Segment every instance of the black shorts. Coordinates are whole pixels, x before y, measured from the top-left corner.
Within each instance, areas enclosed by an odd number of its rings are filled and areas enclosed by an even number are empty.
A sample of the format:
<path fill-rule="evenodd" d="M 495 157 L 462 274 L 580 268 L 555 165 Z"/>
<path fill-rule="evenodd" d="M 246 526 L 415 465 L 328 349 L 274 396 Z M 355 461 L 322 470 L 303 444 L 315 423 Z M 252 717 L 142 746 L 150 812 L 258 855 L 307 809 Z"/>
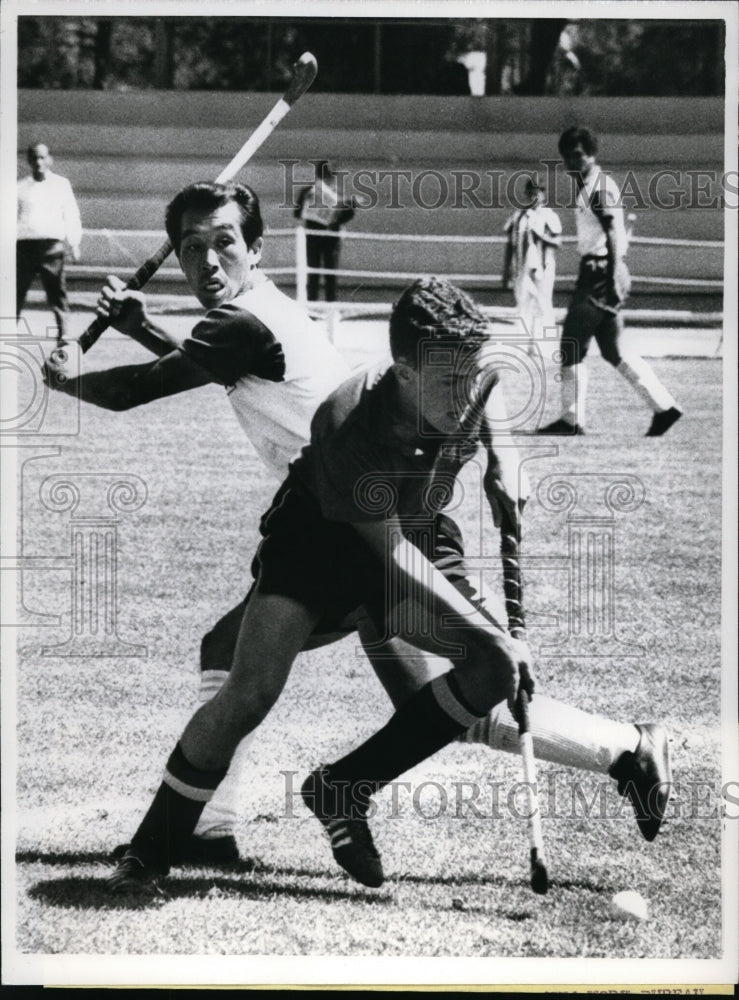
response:
<path fill-rule="evenodd" d="M 582 362 L 587 354 L 591 339 L 595 338 L 604 359 L 617 366 L 621 359 L 619 342 L 623 323 L 620 314 L 606 305 L 607 285 L 607 259 L 582 258 L 576 286 L 564 322 L 561 341 L 562 364 L 566 367 Z"/>
<path fill-rule="evenodd" d="M 252 574 L 260 592 L 291 597 L 321 616 L 315 634 L 350 632 L 352 627 L 349 623 L 360 608 L 366 609 L 378 626 L 384 622 L 389 584 L 386 566 L 370 549 L 351 525 L 328 521 L 322 515 L 316 502 L 289 478 L 279 490 L 260 524 L 262 540 L 252 563 Z M 439 513 L 403 529 L 405 535 L 456 587 L 471 602 L 477 605 L 482 599 L 467 577 L 461 531 L 449 516 Z"/>
<path fill-rule="evenodd" d="M 380 635 L 386 635 L 385 618 L 388 597 L 385 570 L 351 526 L 324 521 L 313 500 L 285 483 L 259 525 L 264 538 L 251 566 L 255 581 L 245 599 L 223 616 L 202 640 L 200 662 L 201 671 L 227 671 L 231 666 L 245 609 L 256 585 L 264 592 L 288 595 L 316 610 L 321 617 L 303 648 L 309 650 L 328 645 L 356 631 L 358 617 L 370 616 Z M 426 521 L 405 527 L 405 534 L 469 602 L 494 622 L 495 618 L 486 607 L 485 597 L 469 578 L 464 559 L 463 541 L 460 529 L 450 517 L 441 513 Z"/>

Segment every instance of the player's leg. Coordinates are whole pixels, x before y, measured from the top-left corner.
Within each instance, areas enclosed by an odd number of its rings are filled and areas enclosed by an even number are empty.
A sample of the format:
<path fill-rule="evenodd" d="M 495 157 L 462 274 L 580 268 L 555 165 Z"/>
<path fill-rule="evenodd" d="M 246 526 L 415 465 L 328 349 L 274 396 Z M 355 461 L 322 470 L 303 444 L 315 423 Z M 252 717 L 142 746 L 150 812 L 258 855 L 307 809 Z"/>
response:
<path fill-rule="evenodd" d="M 660 436 L 679 419 L 682 413 L 675 400 L 657 377 L 652 369 L 636 350 L 623 344 L 623 318 L 619 312 L 615 315 L 605 314 L 596 337 L 603 358 L 615 368 L 653 412 L 653 420 L 646 436 Z"/>
<path fill-rule="evenodd" d="M 479 682 L 454 684 L 468 665 L 446 674 L 444 658 L 426 656 L 376 626 L 377 608 L 358 619 L 358 630 L 368 657 L 398 710 L 388 726 L 351 755 L 312 774 L 303 788 L 306 802 L 328 829 L 337 861 L 358 880 L 372 886 L 382 883 L 382 868 L 364 820 L 368 797 L 386 782 L 377 777 L 383 767 L 388 774 L 399 759 L 412 760 L 406 740 L 419 738 L 422 749 L 439 748 L 450 730 L 448 715 L 456 722 L 456 739 L 518 754 L 519 748 L 518 726 L 504 700 L 483 717 L 472 722 L 472 716 L 479 713 Z M 671 779 L 665 734 L 659 727 L 630 725 L 595 716 L 539 694 L 532 701 L 532 729 L 539 757 L 557 763 L 611 775 L 619 781 L 619 790 L 630 795 L 642 833 L 650 841 L 655 836 L 665 811 Z M 463 571 L 461 537 L 449 517 L 439 517 L 434 535 L 447 579 L 497 628 L 505 619 L 502 604 L 491 594 L 479 592 Z M 419 609 L 414 609 L 408 621 L 418 621 Z M 423 552 L 423 540 L 414 539 Z M 380 762 L 371 759 L 377 753 Z"/>
<path fill-rule="evenodd" d="M 534 355 L 537 351 L 537 343 L 541 335 L 540 310 L 534 280 L 531 276 L 526 275 L 522 297 L 521 316 L 526 329 L 529 343 L 528 348 L 529 354 Z"/>
<path fill-rule="evenodd" d="M 327 302 L 332 302 L 336 301 L 337 278 L 335 273 L 338 267 L 338 263 L 340 246 L 340 237 L 328 236 L 323 239 L 324 249 L 324 261 L 323 266 L 327 272 L 324 277 L 325 279 L 325 298 Z"/>
<path fill-rule="evenodd" d="M 553 299 L 555 272 L 555 265 L 551 264 L 545 267 L 535 282 L 541 329 L 538 336 L 543 337 L 545 331 L 553 331 L 556 327 L 556 321 L 554 312 Z"/>
<path fill-rule="evenodd" d="M 579 285 L 574 294 L 565 319 L 560 343 L 561 365 L 561 416 L 552 423 L 539 429 L 537 433 L 549 435 L 575 435 L 584 434 L 587 391 L 587 371 L 585 360 L 590 342 L 601 316 Z"/>
<path fill-rule="evenodd" d="M 470 604 L 459 620 L 451 620 L 432 601 L 430 605 L 415 598 L 401 578 L 392 583 L 392 592 L 401 595 L 387 615 L 393 626 L 390 633 L 436 656 L 454 653 L 455 667 L 425 683 L 397 708 L 387 724 L 361 745 L 342 758 L 311 773 L 302 786 L 304 802 L 321 821 L 329 835 L 335 860 L 363 885 L 378 886 L 384 879 L 381 862 L 373 843 L 366 819 L 371 797 L 382 787 L 448 744 L 508 696 L 511 661 L 502 660 L 497 630 Z M 450 585 L 430 562 L 423 567 L 436 594 L 445 592 Z"/>
<path fill-rule="evenodd" d="M 227 773 L 209 802 L 205 806 L 196 826 L 193 837 L 186 847 L 181 860 L 192 863 L 206 860 L 216 863 L 226 863 L 238 860 L 239 855 L 236 839 L 236 827 L 241 812 L 239 805 L 245 782 L 244 777 L 249 757 L 249 750 L 254 736 L 253 732 L 243 739 L 233 754 Z M 199 700 L 204 703 L 214 696 L 226 680 L 230 671 L 240 628 L 249 594 L 245 599 L 223 616 L 202 640 L 200 651 L 200 681 Z"/>
<path fill-rule="evenodd" d="M 537 692 L 530 705 L 530 723 L 536 756 L 542 760 L 606 775 L 623 753 L 636 751 L 639 741 L 639 732 L 634 725 L 616 722 L 597 715 L 590 714 Z M 396 708 L 401 706 L 427 683 L 450 670 L 450 662 L 442 657 L 434 657 L 397 638 L 382 637 L 371 618 L 364 616 L 357 622 L 359 637 L 375 673 Z M 504 701 L 456 738 L 459 742 L 482 745 L 511 754 L 520 754 L 518 725 Z"/>
<path fill-rule="evenodd" d="M 316 508 L 292 489 L 290 480 L 281 487 L 259 525 L 263 538 L 251 567 L 257 584 L 247 601 L 228 678 L 215 695 L 195 712 L 168 761 L 164 780 L 128 849 L 108 883 L 112 891 L 144 890 L 182 856 L 183 847 L 191 837 L 204 806 L 226 774 L 231 758 L 239 743 L 261 723 L 280 694 L 295 656 L 305 647 L 318 621 L 342 621 L 361 604 L 366 585 L 361 558 L 367 550 L 351 527 L 324 521 Z M 376 578 L 378 561 L 366 561 Z"/>
<path fill-rule="evenodd" d="M 617 780 L 620 792 L 630 796 L 641 832 L 649 841 L 656 836 L 667 808 L 671 776 L 666 732 L 661 727 L 620 722 L 583 711 L 570 705 L 537 693 L 530 706 L 530 724 L 535 750 L 540 758 L 553 763 L 609 775 Z M 434 539 L 436 548 L 443 558 L 434 560 L 457 590 L 494 625 L 502 627 L 510 613 L 482 581 L 473 580 L 466 571 L 461 533 L 449 516 L 439 515 Z M 502 702 L 458 738 L 462 741 L 482 743 L 493 749 L 514 753 L 520 753 L 518 726 L 506 702 Z"/>
<path fill-rule="evenodd" d="M 27 295 L 36 273 L 39 265 L 39 256 L 37 241 L 27 240 L 19 240 L 16 244 L 16 316 L 20 316 L 25 304 Z"/>
<path fill-rule="evenodd" d="M 537 692 L 531 703 L 530 718 L 531 730 L 537 756 L 546 761 L 603 774 L 609 773 L 623 754 L 635 752 L 639 743 L 640 732 L 636 725 L 614 721 L 599 715 L 590 714 Z M 441 657 L 433 657 L 397 638 L 382 637 L 367 611 L 358 622 L 358 630 L 365 652 L 396 708 L 426 683 L 449 669 L 449 661 Z M 416 542 L 458 591 L 496 627 L 505 630 L 506 612 L 502 602 L 479 578 L 473 579 L 465 567 L 462 535 L 454 521 L 447 515 L 438 515 L 435 521 L 433 535 L 417 538 Z M 492 749 L 519 754 L 518 726 L 506 703 L 502 702 L 458 737 L 460 742 L 484 744 Z"/>
<path fill-rule="evenodd" d="M 311 230 L 312 226 L 308 226 L 306 233 L 306 253 L 307 265 L 310 270 L 307 283 L 307 295 L 309 301 L 316 301 L 319 296 L 319 291 L 321 276 L 313 270 L 322 268 L 322 236 L 312 235 Z"/>
<path fill-rule="evenodd" d="M 240 742 L 262 722 L 281 693 L 293 662 L 315 624 L 318 614 L 291 597 L 260 592 L 258 587 L 247 604 L 238 639 L 232 668 L 226 681 L 214 696 L 194 713 L 167 762 L 163 780 L 148 810 L 108 883 L 113 892 L 122 892 L 155 887 L 157 876 L 166 875 L 172 864 L 177 863 L 192 835 L 204 806 L 225 776 L 232 757 Z"/>
<path fill-rule="evenodd" d="M 187 864 L 232 864 L 239 860 L 236 830 L 240 813 L 239 804 L 244 785 L 244 775 L 254 734 L 250 734 L 241 741 L 233 755 L 227 773 L 204 808 L 191 837 L 184 845 L 176 861 Z M 210 700 L 227 680 L 234 658 L 237 642 L 249 595 L 223 616 L 202 640 L 200 650 L 200 669 L 199 700 L 201 704 Z M 113 853 L 114 859 L 121 857 L 129 845 L 119 845 Z"/>
<path fill-rule="evenodd" d="M 49 306 L 54 314 L 57 326 L 57 339 L 62 340 L 66 338 L 67 319 L 69 310 L 64 269 L 64 245 L 59 242 L 55 242 L 47 247 L 40 262 L 39 273 L 46 295 Z"/>

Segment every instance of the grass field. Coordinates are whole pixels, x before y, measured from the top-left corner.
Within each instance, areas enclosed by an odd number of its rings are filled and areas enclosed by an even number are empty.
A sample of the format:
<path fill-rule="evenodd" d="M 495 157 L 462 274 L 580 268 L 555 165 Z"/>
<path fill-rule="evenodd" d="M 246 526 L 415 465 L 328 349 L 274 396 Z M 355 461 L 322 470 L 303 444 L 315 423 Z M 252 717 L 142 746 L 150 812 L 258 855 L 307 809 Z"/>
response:
<path fill-rule="evenodd" d="M 685 407 L 686 417 L 662 439 L 644 439 L 649 414 L 610 368 L 591 357 L 589 436 L 569 441 L 517 436 L 532 486 L 523 542 L 531 636 L 541 691 L 625 722 L 661 720 L 670 728 L 677 791 L 668 825 L 653 844 L 642 842 L 631 814 L 608 781 L 601 815 L 586 815 L 603 785 L 595 776 L 539 765 L 552 888 L 545 898 L 531 894 L 525 822 L 506 808 L 506 793 L 521 779 L 520 760 L 479 746 L 452 745 L 405 777 L 418 793 L 415 810 L 408 795 L 380 794 L 373 829 L 389 878 L 381 890 L 367 890 L 349 881 L 335 865 L 318 824 L 289 794 L 288 771 L 297 785 L 310 768 L 349 749 L 387 720 L 390 704 L 351 639 L 299 658 L 282 698 L 253 743 L 239 839 L 245 861 L 239 870 L 176 869 L 168 882 L 168 899 L 154 903 L 111 900 L 102 889 L 110 849 L 131 835 L 160 778 L 162 766 L 195 702 L 199 638 L 216 617 L 243 596 L 259 519 L 275 488 L 240 431 L 222 391 L 213 386 L 118 415 L 82 405 L 79 434 L 52 441 L 62 450 L 27 460 L 21 470 L 23 555 L 63 556 L 69 552 L 69 513 L 52 513 L 38 502 L 42 481 L 52 474 L 123 473 L 141 477 L 149 493 L 141 509 L 117 515 L 119 637 L 146 646 L 146 655 L 120 657 L 40 655 L 69 636 L 70 573 L 65 567 L 24 573 L 23 603 L 28 612 L 61 615 L 60 625 L 18 629 L 15 944 L 20 955 L 336 956 L 506 958 L 718 959 L 722 954 L 720 793 L 722 777 L 720 713 L 721 425 L 722 362 L 715 359 L 656 359 L 653 367 Z M 567 637 L 568 512 L 547 510 L 537 490 L 553 474 L 602 492 L 607 482 L 628 476 L 645 494 L 637 510 L 613 514 L 615 614 L 611 646 L 593 638 L 581 658 L 550 648 Z M 497 585 L 497 539 L 483 510 L 472 463 L 463 480 L 470 504 L 459 516 L 472 554 L 488 557 L 488 581 Z M 143 350 L 109 333 L 88 357 L 90 368 L 143 360 Z M 613 892 L 635 888 L 649 901 L 649 921 L 617 922 L 608 909 Z M 505 379 L 512 410 L 526 410 L 526 380 L 510 373 Z M 464 782 L 483 788 L 479 813 L 456 801 Z M 57 420 L 72 420 L 75 400 L 58 397 Z M 502 806 L 494 816 L 489 782 L 500 786 Z M 546 385 L 554 386 L 555 366 L 546 358 Z M 587 516 L 609 517 L 601 501 Z M 488 981 L 499 979 L 492 961 Z"/>

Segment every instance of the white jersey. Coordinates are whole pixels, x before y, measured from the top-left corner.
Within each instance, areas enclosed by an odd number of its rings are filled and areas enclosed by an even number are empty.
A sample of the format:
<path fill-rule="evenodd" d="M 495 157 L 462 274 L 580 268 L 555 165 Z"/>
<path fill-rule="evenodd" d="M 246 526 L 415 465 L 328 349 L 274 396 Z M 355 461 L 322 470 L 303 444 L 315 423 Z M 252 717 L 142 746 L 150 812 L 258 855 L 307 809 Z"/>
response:
<path fill-rule="evenodd" d="M 349 367 L 321 330 L 296 303 L 265 278 L 227 304 L 209 311 L 180 349 L 224 384 L 235 413 L 243 429 L 261 458 L 280 480 L 285 478 L 290 464 L 310 438 L 310 424 L 317 407 L 350 373 Z"/>
<path fill-rule="evenodd" d="M 624 223 L 623 209 L 620 203 L 620 191 L 614 180 L 595 165 L 591 170 L 583 186 L 578 192 L 576 198 L 576 222 L 578 242 L 578 250 L 581 256 L 607 257 L 606 235 L 598 214 L 613 219 L 617 251 L 617 256 L 623 256 L 627 247 Z"/>

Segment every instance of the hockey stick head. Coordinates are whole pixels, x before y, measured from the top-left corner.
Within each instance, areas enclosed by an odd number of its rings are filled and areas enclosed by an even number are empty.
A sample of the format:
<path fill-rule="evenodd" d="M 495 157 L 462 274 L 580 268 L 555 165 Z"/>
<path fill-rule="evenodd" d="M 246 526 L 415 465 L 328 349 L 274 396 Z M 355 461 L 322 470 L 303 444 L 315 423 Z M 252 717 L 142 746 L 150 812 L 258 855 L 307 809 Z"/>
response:
<path fill-rule="evenodd" d="M 317 61 L 311 53 L 305 52 L 300 57 L 293 67 L 293 77 L 283 99 L 291 107 L 311 86 L 317 74 Z"/>
<path fill-rule="evenodd" d="M 531 848 L 531 870 L 530 885 L 535 894 L 546 895 L 549 887 L 549 882 L 547 869 L 543 859 L 539 854 L 536 848 Z"/>

